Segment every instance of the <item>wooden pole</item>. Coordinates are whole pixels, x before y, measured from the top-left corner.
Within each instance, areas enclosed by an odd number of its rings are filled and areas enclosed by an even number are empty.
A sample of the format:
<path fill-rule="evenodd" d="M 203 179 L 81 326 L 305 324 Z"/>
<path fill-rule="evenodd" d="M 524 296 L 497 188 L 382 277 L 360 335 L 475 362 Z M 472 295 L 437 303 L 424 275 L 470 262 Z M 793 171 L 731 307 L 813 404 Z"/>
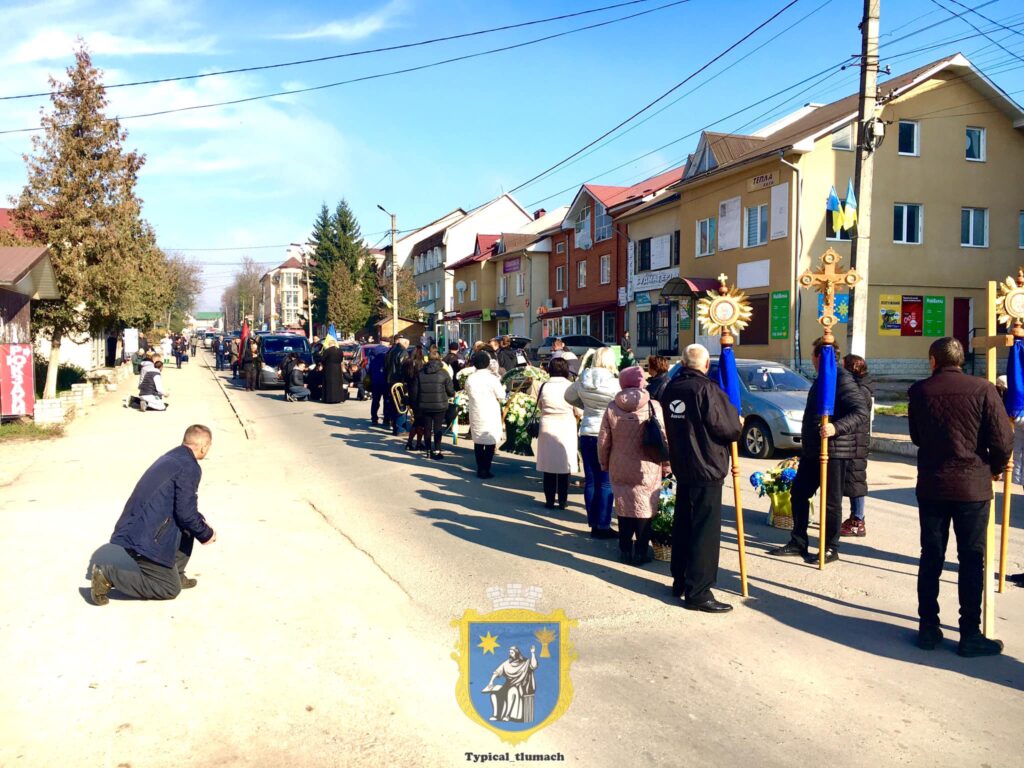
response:
<path fill-rule="evenodd" d="M 820 487 L 819 510 L 819 551 L 818 564 L 819 570 L 823 570 L 825 565 L 826 535 L 826 509 L 827 487 L 827 467 L 829 458 L 828 451 L 828 437 L 822 437 L 820 452 Z M 821 419 L 821 427 L 829 425 L 829 418 L 826 414 Z M 822 354 L 833 353 L 831 347 L 822 350 Z"/>
<path fill-rule="evenodd" d="M 995 543 L 994 527 L 995 521 L 995 501 L 994 496 L 990 503 L 986 532 L 983 577 L 983 604 L 982 629 L 985 636 L 989 638 L 995 638 L 995 591 L 993 581 L 993 554 Z M 990 336 L 994 336 L 997 328 L 996 319 L 996 303 L 997 299 L 996 282 L 989 280 L 987 290 L 987 327 Z M 986 348 L 986 374 L 990 383 L 995 384 L 997 369 L 997 347 L 993 345 Z"/>
<path fill-rule="evenodd" d="M 741 582 L 741 593 L 744 598 L 749 597 L 748 585 L 746 571 L 745 546 L 745 532 L 741 492 L 741 487 L 739 479 L 740 471 L 739 467 L 738 442 L 731 442 L 732 474 L 734 490 L 734 504 L 735 508 L 740 578 Z"/>
<path fill-rule="evenodd" d="M 1003 594 L 1005 586 L 1006 568 L 1008 549 L 1008 542 L 1010 518 L 1010 512 L 1012 497 L 1012 485 L 1011 478 L 1014 465 L 1012 452 L 1004 472 L 1003 499 L 1001 530 L 999 574 L 998 583 L 998 592 Z M 1011 428 L 1015 429 L 1016 425 L 1011 418 Z"/>

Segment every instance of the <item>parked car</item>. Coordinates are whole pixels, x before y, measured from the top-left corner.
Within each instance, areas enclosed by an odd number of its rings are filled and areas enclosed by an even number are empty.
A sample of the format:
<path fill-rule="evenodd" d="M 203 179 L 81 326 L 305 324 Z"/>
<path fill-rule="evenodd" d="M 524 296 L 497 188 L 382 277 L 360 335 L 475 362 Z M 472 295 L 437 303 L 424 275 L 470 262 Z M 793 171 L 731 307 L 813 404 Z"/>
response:
<path fill-rule="evenodd" d="M 565 343 L 566 348 L 581 358 L 588 350 L 608 346 L 595 337 L 588 335 L 567 335 L 558 337 L 546 337 L 536 353 L 540 363 L 545 364 L 551 359 L 552 345 L 556 338 L 560 338 Z"/>
<path fill-rule="evenodd" d="M 353 361 L 353 358 L 357 358 L 360 350 L 360 344 L 356 342 L 343 342 L 339 344 L 339 346 L 342 352 L 344 362 L 348 363 Z"/>
<path fill-rule="evenodd" d="M 261 362 L 259 375 L 257 379 L 257 388 L 283 387 L 284 383 L 279 377 L 279 367 L 287 355 L 293 352 L 297 353 L 300 359 L 308 365 L 312 365 L 312 355 L 309 343 L 305 336 L 294 334 L 275 334 L 259 335 L 257 339 L 259 358 Z"/>

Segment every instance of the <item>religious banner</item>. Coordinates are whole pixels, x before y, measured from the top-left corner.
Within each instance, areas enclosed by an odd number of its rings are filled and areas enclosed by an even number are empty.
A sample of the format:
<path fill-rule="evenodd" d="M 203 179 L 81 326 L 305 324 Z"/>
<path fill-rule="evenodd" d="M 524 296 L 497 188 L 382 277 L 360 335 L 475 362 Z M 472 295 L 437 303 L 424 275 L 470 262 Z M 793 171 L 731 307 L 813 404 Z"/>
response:
<path fill-rule="evenodd" d="M 890 295 L 884 294 L 879 296 L 879 322 L 878 331 L 880 336 L 899 336 L 901 331 L 901 319 L 902 299 L 901 295 Z"/>
<path fill-rule="evenodd" d="M 901 336 L 922 336 L 923 332 L 923 297 L 919 295 L 903 295 L 901 303 Z"/>
<path fill-rule="evenodd" d="M 770 303 L 770 339 L 787 339 L 789 334 L 790 293 L 787 289 L 786 291 L 771 292 Z"/>
<path fill-rule="evenodd" d="M 944 296 L 924 296 L 923 324 L 923 335 L 931 337 L 941 337 L 945 335 L 946 299 Z"/>
<path fill-rule="evenodd" d="M 847 323 L 850 315 L 849 302 L 850 298 L 849 294 L 840 294 L 836 293 L 834 297 L 834 314 L 838 323 Z M 822 318 L 824 310 L 824 296 L 818 294 L 818 317 Z"/>
<path fill-rule="evenodd" d="M 32 344 L 2 344 L 0 348 L 0 416 L 27 416 L 34 414 L 34 370 Z"/>

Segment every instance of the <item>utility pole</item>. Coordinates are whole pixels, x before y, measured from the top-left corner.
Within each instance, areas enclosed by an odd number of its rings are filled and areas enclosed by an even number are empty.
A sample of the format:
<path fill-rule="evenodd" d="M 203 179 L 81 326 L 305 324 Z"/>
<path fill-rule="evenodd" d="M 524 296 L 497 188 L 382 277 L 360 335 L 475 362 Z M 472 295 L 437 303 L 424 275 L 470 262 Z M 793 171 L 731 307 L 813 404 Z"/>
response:
<path fill-rule="evenodd" d="M 397 261 L 396 240 L 397 229 L 396 220 L 396 215 L 388 211 L 378 204 L 378 209 L 390 216 L 391 224 L 391 263 L 392 285 L 392 320 L 393 318 L 392 335 L 393 340 L 398 333 L 399 312 L 398 303 L 398 279 L 397 275 L 398 269 Z"/>
<path fill-rule="evenodd" d="M 858 117 L 854 188 L 858 206 L 856 232 L 851 244 L 851 268 L 855 268 L 863 279 L 851 291 L 851 316 L 848 328 L 848 345 L 851 353 L 865 357 L 869 309 L 869 271 L 874 152 L 881 139 L 882 123 L 876 118 L 880 0 L 864 0 L 864 13 L 861 25 L 862 39 L 860 93 Z"/>

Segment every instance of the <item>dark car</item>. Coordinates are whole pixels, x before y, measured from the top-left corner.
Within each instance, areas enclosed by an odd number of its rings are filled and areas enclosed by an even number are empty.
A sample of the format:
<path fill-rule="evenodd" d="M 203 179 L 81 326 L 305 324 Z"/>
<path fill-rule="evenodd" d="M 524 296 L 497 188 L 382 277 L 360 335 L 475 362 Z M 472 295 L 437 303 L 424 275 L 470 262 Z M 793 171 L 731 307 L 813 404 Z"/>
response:
<path fill-rule="evenodd" d="M 312 355 L 309 343 L 305 336 L 294 334 L 285 334 L 273 333 L 259 336 L 257 340 L 259 357 L 261 364 L 257 384 L 257 388 L 283 387 L 284 383 L 279 377 L 279 368 L 284 359 L 292 352 L 297 353 L 300 359 L 308 365 L 312 365 Z"/>

